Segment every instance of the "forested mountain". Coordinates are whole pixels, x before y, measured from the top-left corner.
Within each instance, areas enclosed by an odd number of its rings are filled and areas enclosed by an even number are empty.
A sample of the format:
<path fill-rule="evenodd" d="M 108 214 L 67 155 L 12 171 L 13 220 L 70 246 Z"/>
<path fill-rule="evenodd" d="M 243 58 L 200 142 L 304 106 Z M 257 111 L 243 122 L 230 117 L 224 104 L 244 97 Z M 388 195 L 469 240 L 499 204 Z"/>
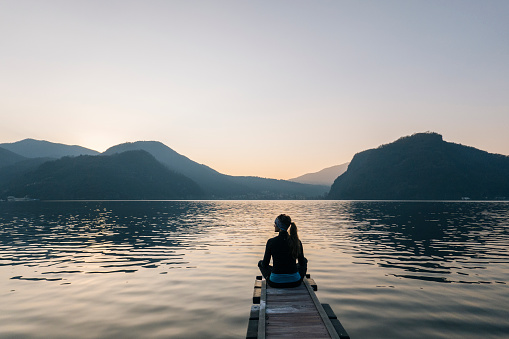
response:
<path fill-rule="evenodd" d="M 441 135 L 434 133 L 419 133 L 411 136 L 401 138 L 392 143 L 361 152 L 355 155 L 350 164 L 347 171 L 336 179 L 329 193 L 329 198 L 336 199 L 460 199 L 465 196 L 474 199 L 495 199 L 509 196 L 509 156 L 493 154 L 471 147 L 444 141 Z"/>
<path fill-rule="evenodd" d="M 26 158 L 20 155 L 13 152 L 0 147 L 0 168 L 1 168 L 15 164 L 15 163 L 26 159 Z"/>
<path fill-rule="evenodd" d="M 0 154 L 0 198 L 9 195 L 22 196 L 27 195 L 42 199 L 105 199 L 106 195 L 110 199 L 129 199 L 145 199 L 152 198 L 171 199 L 181 197 L 197 197 L 215 199 L 299 199 L 324 197 L 328 190 L 328 186 L 308 185 L 282 180 L 268 179 L 256 177 L 232 176 L 222 174 L 205 165 L 199 164 L 176 152 L 162 143 L 154 141 L 142 141 L 118 145 L 110 148 L 102 154 L 103 158 L 76 156 L 80 154 L 96 155 L 100 153 L 80 146 L 72 146 L 30 139 L 26 139 L 18 142 L 2 144 L 11 150 L 4 150 Z M 135 150 L 142 150 L 151 154 L 156 162 L 132 158 L 133 162 L 140 161 L 138 169 L 144 166 L 164 166 L 183 180 L 183 185 L 187 185 L 186 180 L 192 180 L 199 188 L 199 194 L 191 189 L 189 194 L 182 192 L 176 195 L 158 194 L 147 185 L 147 192 L 136 188 L 137 183 L 133 181 L 131 187 L 128 178 L 121 173 L 116 179 L 112 171 L 121 171 L 121 167 L 114 164 L 120 160 L 106 160 L 109 156 Z M 76 180 L 88 183 L 89 188 L 86 190 L 79 186 Z M 49 167 L 56 173 L 61 173 L 61 176 L 50 176 Z M 45 163 L 63 156 L 69 157 L 56 162 Z M 109 188 L 104 190 L 98 189 L 101 184 Z M 122 185 L 115 183 L 120 179 L 124 180 Z M 29 186 L 29 180 L 33 180 L 36 184 Z M 118 195 L 113 194 L 114 188 L 119 190 Z M 88 171 L 92 171 L 93 175 L 84 175 Z M 133 192 L 139 192 L 138 197 Z M 151 171 L 150 167 L 144 170 Z M 150 195 L 144 194 L 152 191 Z M 136 164 L 130 164 L 127 168 Z M 71 167 L 75 173 L 71 173 Z M 75 189 L 78 193 L 73 193 Z"/>
<path fill-rule="evenodd" d="M 2 167 L 0 169 L 0 188 L 5 187 L 8 183 L 16 178 L 21 176 L 28 172 L 35 170 L 38 167 L 45 162 L 55 160 L 51 158 L 24 158 L 24 159 L 8 166 Z M 1 193 L 0 196 L 1 199 Z"/>
<path fill-rule="evenodd" d="M 294 199 L 317 198 L 324 195 L 329 188 L 325 185 L 311 185 L 288 181 L 244 176 L 231 176 L 220 173 L 205 165 L 199 164 L 180 154 L 163 144 L 155 141 L 127 143 L 112 147 L 100 156 L 73 156 L 84 153 L 99 154 L 94 151 L 78 146 L 71 146 L 30 139 L 26 139 L 17 143 L 1 144 L 0 151 L 0 197 L 28 195 L 39 199 L 180 199 L 189 198 L 252 199 Z M 326 177 L 337 171 L 348 169 L 335 180 L 328 195 L 329 199 L 459 199 L 463 197 L 474 199 L 497 199 L 509 196 L 509 157 L 490 153 L 470 147 L 444 141 L 441 135 L 434 133 L 418 133 L 379 147 L 356 154 L 351 163 L 331 167 L 316 173 L 311 173 L 291 180 L 312 183 L 325 183 Z M 54 161 L 47 156 L 65 157 Z"/>
<path fill-rule="evenodd" d="M 336 178 L 342 174 L 347 170 L 349 163 L 345 163 L 343 164 L 334 166 L 326 168 L 314 173 L 308 173 L 298 177 L 287 180 L 291 181 L 308 184 L 321 185 L 331 186 Z"/>
<path fill-rule="evenodd" d="M 180 154 L 162 143 L 155 141 L 139 141 L 120 144 L 109 148 L 102 154 L 109 155 L 124 152 L 130 150 L 143 150 L 148 152 L 154 156 L 159 161 L 172 170 L 185 175 L 197 182 L 206 192 L 216 192 L 223 193 L 225 183 L 220 173 L 205 165 L 199 164 Z"/>
<path fill-rule="evenodd" d="M 67 145 L 58 143 L 54 143 L 42 140 L 25 139 L 23 140 L 11 143 L 4 143 L 0 144 L 0 147 L 27 158 L 60 158 L 64 156 L 95 155 L 99 155 L 99 152 L 83 147 L 75 145 Z"/>
<path fill-rule="evenodd" d="M 28 172 L 14 179 L 3 188 L 3 195 L 22 196 L 28 195 L 33 198 L 44 199 L 64 199 L 69 200 L 78 199 L 186 199 L 202 197 L 203 193 L 197 184 L 190 179 L 167 168 L 146 151 L 131 151 L 109 156 L 90 156 L 64 157 L 58 160 L 44 162 L 37 169 Z"/>
<path fill-rule="evenodd" d="M 279 198 L 290 199 L 317 198 L 327 193 L 329 187 L 316 185 L 309 185 L 291 182 L 283 180 L 268 179 L 256 177 L 242 176 L 231 176 L 220 173 L 205 165 L 199 164 L 176 152 L 162 143 L 155 141 L 137 141 L 139 142 L 126 143 L 111 147 L 102 154 L 106 155 L 118 153 L 128 150 L 144 150 L 150 153 L 158 160 L 172 170 L 183 174 L 192 179 L 202 187 L 206 194 L 210 198 L 243 199 L 275 199 Z"/>
<path fill-rule="evenodd" d="M 0 187 L 2 187 L 9 183 L 12 179 L 38 167 L 40 165 L 45 162 L 54 159 L 48 158 L 27 158 L 6 149 L 0 148 Z"/>

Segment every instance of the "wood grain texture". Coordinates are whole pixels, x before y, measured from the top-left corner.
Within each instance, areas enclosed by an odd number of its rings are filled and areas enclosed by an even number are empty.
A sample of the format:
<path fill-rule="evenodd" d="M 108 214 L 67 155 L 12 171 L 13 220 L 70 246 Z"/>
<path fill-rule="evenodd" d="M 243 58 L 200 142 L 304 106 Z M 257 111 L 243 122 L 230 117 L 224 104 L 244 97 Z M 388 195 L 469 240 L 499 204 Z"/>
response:
<path fill-rule="evenodd" d="M 327 338 L 331 338 L 319 312 L 318 311 L 308 290 L 304 283 L 301 286 L 293 288 L 278 289 L 267 286 L 266 291 L 265 316 L 266 322 L 265 334 L 266 338 L 312 338 L 316 339 Z"/>
<path fill-rule="evenodd" d="M 303 339 L 307 338 L 320 339 L 324 338 L 333 339 L 349 339 L 348 335 L 328 304 L 321 304 L 316 295 L 316 283 L 307 275 L 301 286 L 293 288 L 271 288 L 262 277 L 257 277 L 254 288 L 253 303 L 249 320 L 248 331 L 246 338 L 268 339 L 281 338 Z"/>

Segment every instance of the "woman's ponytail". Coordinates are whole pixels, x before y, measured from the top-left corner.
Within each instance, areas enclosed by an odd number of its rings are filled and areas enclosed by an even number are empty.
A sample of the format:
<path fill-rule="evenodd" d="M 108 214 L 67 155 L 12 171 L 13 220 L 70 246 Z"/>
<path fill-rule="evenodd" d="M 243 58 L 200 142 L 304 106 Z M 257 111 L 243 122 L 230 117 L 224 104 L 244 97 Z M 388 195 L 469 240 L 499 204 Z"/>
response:
<path fill-rule="evenodd" d="M 290 248 L 291 256 L 297 259 L 302 252 L 302 246 L 300 241 L 298 235 L 297 227 L 295 223 L 291 221 L 291 219 L 288 215 L 282 214 L 277 217 L 274 224 L 284 231 L 288 231 L 289 235 L 288 240 L 288 244 Z M 282 226 L 278 225 L 282 223 Z"/>
<path fill-rule="evenodd" d="M 301 252 L 301 245 L 299 240 L 297 227 L 295 223 L 291 222 L 289 230 L 289 236 L 288 240 L 292 256 L 296 259 L 300 254 Z"/>

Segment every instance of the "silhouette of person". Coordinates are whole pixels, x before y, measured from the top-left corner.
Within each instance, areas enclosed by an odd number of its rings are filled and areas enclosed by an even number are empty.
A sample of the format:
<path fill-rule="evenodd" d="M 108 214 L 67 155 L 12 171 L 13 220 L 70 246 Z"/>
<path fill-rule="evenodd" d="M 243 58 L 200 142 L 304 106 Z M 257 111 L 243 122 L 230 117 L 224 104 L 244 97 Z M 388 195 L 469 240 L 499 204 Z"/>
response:
<path fill-rule="evenodd" d="M 258 266 L 263 276 L 266 280 L 269 286 L 282 288 L 299 286 L 306 274 L 308 261 L 304 256 L 302 244 L 298 236 L 296 223 L 292 222 L 290 217 L 284 214 L 280 214 L 275 220 L 274 225 L 274 231 L 279 233 L 277 236 L 272 238 L 267 241 L 265 252 L 263 259 L 259 261 Z M 272 257 L 273 266 L 269 265 Z"/>

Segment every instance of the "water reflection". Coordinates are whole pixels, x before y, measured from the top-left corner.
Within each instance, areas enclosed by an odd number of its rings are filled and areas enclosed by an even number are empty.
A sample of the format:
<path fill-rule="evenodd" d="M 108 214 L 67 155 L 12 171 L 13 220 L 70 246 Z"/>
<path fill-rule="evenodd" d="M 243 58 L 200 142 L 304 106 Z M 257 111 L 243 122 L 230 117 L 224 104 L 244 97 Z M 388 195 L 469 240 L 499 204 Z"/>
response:
<path fill-rule="evenodd" d="M 14 266 L 18 265 L 46 267 L 61 267 L 61 270 L 48 270 L 40 273 L 46 275 L 56 274 L 60 278 L 15 276 L 10 279 L 41 280 L 51 281 L 60 280 L 63 274 L 84 273 L 88 274 L 105 273 L 134 273 L 139 268 L 156 268 L 163 265 L 172 268 L 186 267 L 185 250 L 193 246 L 189 245 L 205 231 L 208 222 L 205 217 L 198 221 L 196 215 L 206 216 L 210 207 L 206 204 L 175 203 L 171 204 L 116 202 L 107 202 L 107 209 L 101 202 L 79 203 L 66 202 L 56 208 L 55 204 L 34 203 L 30 208 L 25 204 L 10 206 L 2 216 L 0 232 L 0 266 Z M 66 270 L 66 265 L 79 266 L 82 270 Z"/>
<path fill-rule="evenodd" d="M 508 229 L 508 203 L 486 203 L 302 201 L 171 201 L 167 202 L 87 202 L 0 204 L 0 288 L 3 310 L 0 314 L 0 337 L 38 338 L 40 333 L 53 338 L 238 338 L 245 334 L 254 276 L 258 274 L 256 263 L 262 255 L 267 238 L 273 236 L 273 219 L 279 213 L 287 213 L 297 222 L 312 274 L 320 285 L 320 298 L 331 304 L 353 338 L 455 338 L 477 336 L 505 338 L 507 333 Z"/>
<path fill-rule="evenodd" d="M 134 273 L 141 268 L 187 268 L 189 264 L 185 257 L 188 250 L 205 250 L 234 241 L 237 245 L 250 242 L 243 233 L 246 229 L 258 227 L 260 218 L 266 216 L 271 219 L 270 204 L 242 202 L 96 202 L 34 203 L 9 205 L 0 218 L 0 266 L 36 266 L 46 268 L 37 276 L 13 276 L 12 279 L 58 281 L 70 274 Z M 352 255 L 355 264 L 372 265 L 388 269 L 391 274 L 398 277 L 449 283 L 485 284 L 506 282 L 477 277 L 477 270 L 485 269 L 489 264 L 509 262 L 509 253 L 506 245 L 509 229 L 509 212 L 508 203 L 423 202 L 340 202 L 322 203 L 302 202 L 297 208 L 294 203 L 288 212 L 310 229 L 306 239 L 314 245 L 324 249 L 330 245 L 318 242 L 323 237 L 336 238 L 341 250 Z M 337 228 L 320 226 L 331 224 Z M 259 237 L 262 243 L 266 237 Z M 243 203 L 250 209 L 242 208 Z"/>
<path fill-rule="evenodd" d="M 354 244 L 352 256 L 361 260 L 361 264 L 376 264 L 381 267 L 395 269 L 393 275 L 399 277 L 449 283 L 486 284 L 495 283 L 506 284 L 502 281 L 492 281 L 478 278 L 473 272 L 478 269 L 484 269 L 491 263 L 509 263 L 509 255 L 506 243 L 509 229 L 509 212 L 506 203 L 425 202 L 352 202 L 343 206 L 344 217 L 351 222 L 349 237 Z"/>

